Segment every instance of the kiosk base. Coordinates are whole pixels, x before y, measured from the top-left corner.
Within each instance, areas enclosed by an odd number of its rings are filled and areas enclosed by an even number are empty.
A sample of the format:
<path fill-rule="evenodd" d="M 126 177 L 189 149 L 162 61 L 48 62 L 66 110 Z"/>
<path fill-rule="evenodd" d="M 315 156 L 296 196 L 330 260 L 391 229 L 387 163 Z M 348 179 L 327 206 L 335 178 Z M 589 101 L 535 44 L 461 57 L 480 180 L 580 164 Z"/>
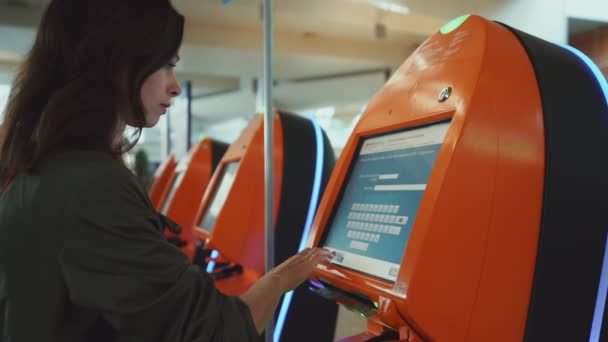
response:
<path fill-rule="evenodd" d="M 378 324 L 368 320 L 368 331 L 339 340 L 338 342 L 414 342 L 424 342 L 413 330 L 406 326 L 400 328 L 399 332 L 392 330 L 387 330 Z"/>
<path fill-rule="evenodd" d="M 343 339 L 339 340 L 339 342 L 384 342 L 389 341 L 393 342 L 402 341 L 410 341 L 406 339 L 400 339 L 399 333 L 392 331 L 386 332 L 380 335 L 376 336 L 368 332 L 366 332 L 353 336 Z"/>

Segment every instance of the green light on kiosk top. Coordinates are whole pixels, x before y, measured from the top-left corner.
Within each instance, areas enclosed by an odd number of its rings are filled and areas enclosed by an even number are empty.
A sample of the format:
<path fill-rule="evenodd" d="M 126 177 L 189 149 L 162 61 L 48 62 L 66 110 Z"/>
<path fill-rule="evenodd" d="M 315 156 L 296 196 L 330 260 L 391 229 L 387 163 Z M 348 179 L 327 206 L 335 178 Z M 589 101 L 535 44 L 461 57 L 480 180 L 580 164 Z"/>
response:
<path fill-rule="evenodd" d="M 470 14 L 467 14 L 454 19 L 446 24 L 440 29 L 440 33 L 443 34 L 447 34 L 455 30 L 456 29 L 466 21 L 470 16 Z"/>

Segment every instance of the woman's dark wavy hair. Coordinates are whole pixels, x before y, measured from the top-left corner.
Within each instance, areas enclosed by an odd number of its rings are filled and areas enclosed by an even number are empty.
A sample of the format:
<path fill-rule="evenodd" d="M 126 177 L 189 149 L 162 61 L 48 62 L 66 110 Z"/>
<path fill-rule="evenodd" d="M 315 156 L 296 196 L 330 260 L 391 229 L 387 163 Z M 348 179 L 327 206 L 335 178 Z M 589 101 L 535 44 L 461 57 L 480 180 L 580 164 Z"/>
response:
<path fill-rule="evenodd" d="M 140 95 L 140 90 L 145 79 L 154 72 L 167 64 L 176 56 L 183 37 L 184 17 L 177 13 L 167 0 L 107 0 L 99 1 L 77 0 L 52 0 L 42 18 L 34 44 L 14 81 L 5 114 L 5 136 L 0 145 L 0 178 L 7 178 L 32 169 L 50 153 L 67 149 L 90 149 L 108 152 L 118 158 L 136 143 L 145 121 L 144 110 Z M 123 111 L 133 113 L 139 128 L 134 141 L 130 142 L 124 137 L 118 145 L 114 142 L 119 131 L 119 113 Z"/>

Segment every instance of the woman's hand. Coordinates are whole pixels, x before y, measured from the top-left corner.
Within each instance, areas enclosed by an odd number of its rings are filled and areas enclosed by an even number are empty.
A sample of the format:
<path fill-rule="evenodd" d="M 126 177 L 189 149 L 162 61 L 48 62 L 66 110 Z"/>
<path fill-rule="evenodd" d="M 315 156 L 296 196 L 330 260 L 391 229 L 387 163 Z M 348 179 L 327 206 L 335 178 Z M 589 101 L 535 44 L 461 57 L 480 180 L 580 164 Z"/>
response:
<path fill-rule="evenodd" d="M 308 278 L 318 263 L 329 262 L 336 253 L 322 248 L 308 248 L 291 257 L 270 271 L 268 275 L 279 281 L 280 288 L 282 293 L 289 292 L 297 287 Z"/>
<path fill-rule="evenodd" d="M 252 317 L 258 333 L 262 332 L 266 324 L 275 311 L 280 297 L 286 292 L 291 291 L 308 278 L 318 263 L 328 261 L 333 257 L 334 253 L 328 250 L 319 248 L 310 249 L 309 248 L 291 257 L 273 269 L 268 273 L 259 279 L 241 298 L 249 307 Z"/>

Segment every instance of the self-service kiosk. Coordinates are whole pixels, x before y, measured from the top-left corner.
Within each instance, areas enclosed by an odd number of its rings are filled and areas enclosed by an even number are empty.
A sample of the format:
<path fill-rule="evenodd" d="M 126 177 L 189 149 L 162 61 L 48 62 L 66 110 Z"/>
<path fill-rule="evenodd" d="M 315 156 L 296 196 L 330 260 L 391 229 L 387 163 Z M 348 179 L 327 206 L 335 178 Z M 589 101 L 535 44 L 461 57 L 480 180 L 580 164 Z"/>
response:
<path fill-rule="evenodd" d="M 214 277 L 219 290 L 230 295 L 241 295 L 265 272 L 264 194 L 264 147 L 263 116 L 256 115 L 242 134 L 228 149 L 212 179 L 200 207 L 196 222 L 195 233 L 201 241 L 208 241 L 195 260 L 200 264 L 203 258 L 212 259 L 205 266 Z M 324 189 L 335 162 L 333 151 L 328 139 L 322 130 L 315 122 L 289 113 L 274 112 L 274 148 L 275 230 L 275 264 L 280 263 L 304 248 L 317 207 L 319 198 Z M 337 309 L 336 303 L 319 298 L 304 287 L 284 296 L 276 317 L 274 341 L 327 341 L 333 339 Z M 314 329 L 310 329 L 310 324 L 314 324 Z"/>
<path fill-rule="evenodd" d="M 194 254 L 195 244 L 192 227 L 199 205 L 214 171 L 228 147 L 227 144 L 209 138 L 205 138 L 191 148 L 188 154 L 178 164 L 169 182 L 170 186 L 168 193 L 161 207 L 160 212 L 174 221 L 183 229 L 179 235 L 169 231 L 166 232 L 169 241 L 178 246 L 192 259 Z"/>
<path fill-rule="evenodd" d="M 394 340 L 411 341 L 608 341 L 606 303 L 608 280 L 606 253 L 608 222 L 608 109 L 606 81 L 595 66 L 578 51 L 546 42 L 505 25 L 474 16 L 462 16 L 443 27 L 411 55 L 370 103 L 350 138 L 333 173 L 316 216 L 308 245 L 333 249 L 337 256 L 327 265 L 319 265 L 310 279 L 310 290 L 338 302 L 368 318 L 368 331 L 344 341 Z"/>
<path fill-rule="evenodd" d="M 169 155 L 167 159 L 156 169 L 150 189 L 149 193 L 150 199 L 154 207 L 158 209 L 161 205 L 164 199 L 169 191 L 170 185 L 170 180 L 175 170 L 177 163 L 173 155 Z"/>

